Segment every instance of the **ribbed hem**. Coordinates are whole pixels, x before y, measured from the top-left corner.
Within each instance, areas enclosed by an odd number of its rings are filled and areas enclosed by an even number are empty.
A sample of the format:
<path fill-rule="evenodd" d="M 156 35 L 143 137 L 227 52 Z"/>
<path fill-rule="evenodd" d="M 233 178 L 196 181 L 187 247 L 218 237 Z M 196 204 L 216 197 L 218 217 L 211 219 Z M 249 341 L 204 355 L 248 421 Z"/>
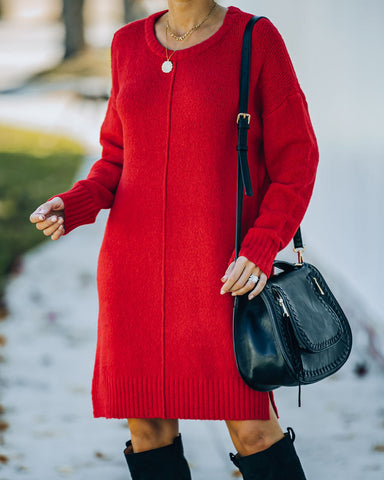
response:
<path fill-rule="evenodd" d="M 270 419 L 269 406 L 270 393 L 266 392 L 257 392 L 249 388 L 241 378 L 229 379 L 196 379 L 180 378 L 166 379 L 164 383 L 158 378 L 141 378 L 131 379 L 115 378 L 105 375 L 103 379 L 98 382 L 94 377 L 92 390 L 93 410 L 94 417 L 117 418 L 169 418 L 192 419 L 231 420 L 261 419 L 266 420 Z M 273 395 L 270 396 L 274 407 Z"/>
<path fill-rule="evenodd" d="M 244 256 L 257 265 L 268 277 L 271 275 L 273 267 L 273 263 L 279 250 L 280 242 L 275 238 L 271 237 L 270 233 L 265 229 L 255 228 L 251 227 L 248 231 L 243 240 L 240 247 L 239 256 Z"/>
<path fill-rule="evenodd" d="M 98 211 L 95 207 L 93 200 L 87 189 L 83 187 L 80 183 L 76 183 L 71 190 L 55 195 L 56 197 L 60 197 L 64 203 L 64 221 L 65 235 L 77 227 L 81 225 L 89 224 L 95 221 Z M 51 196 L 50 200 L 55 197 Z"/>

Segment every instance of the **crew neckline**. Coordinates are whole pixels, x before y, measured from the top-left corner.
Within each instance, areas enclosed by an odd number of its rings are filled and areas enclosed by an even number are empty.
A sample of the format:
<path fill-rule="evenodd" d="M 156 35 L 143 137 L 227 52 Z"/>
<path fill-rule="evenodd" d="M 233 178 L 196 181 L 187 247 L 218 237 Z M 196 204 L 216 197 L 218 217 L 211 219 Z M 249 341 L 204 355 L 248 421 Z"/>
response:
<path fill-rule="evenodd" d="M 226 34 L 233 24 L 236 16 L 233 14 L 240 12 L 239 8 L 233 6 L 229 6 L 225 15 L 223 23 L 217 31 L 209 37 L 201 42 L 181 50 L 177 50 L 173 58 L 176 60 L 184 58 L 188 56 L 200 53 L 216 43 Z M 150 15 L 145 20 L 145 35 L 147 43 L 153 52 L 160 56 L 165 58 L 165 48 L 158 40 L 155 33 L 155 21 L 162 15 L 169 11 L 167 10 L 163 10 Z M 169 53 L 174 50 L 168 49 Z"/>

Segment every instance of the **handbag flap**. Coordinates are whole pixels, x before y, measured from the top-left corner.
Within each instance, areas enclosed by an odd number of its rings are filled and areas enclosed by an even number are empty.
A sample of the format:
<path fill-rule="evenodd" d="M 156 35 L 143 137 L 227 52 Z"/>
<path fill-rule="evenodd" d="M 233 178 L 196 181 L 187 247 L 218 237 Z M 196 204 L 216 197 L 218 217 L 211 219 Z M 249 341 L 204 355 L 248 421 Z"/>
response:
<path fill-rule="evenodd" d="M 277 316 L 284 321 L 290 321 L 291 325 L 300 348 L 312 352 L 318 352 L 327 349 L 339 341 L 343 332 L 343 328 L 337 313 L 339 307 L 336 302 L 328 286 L 319 271 L 313 265 L 304 263 L 301 267 L 297 267 L 290 271 L 280 273 L 271 277 L 266 293 L 275 310 L 281 313 Z"/>

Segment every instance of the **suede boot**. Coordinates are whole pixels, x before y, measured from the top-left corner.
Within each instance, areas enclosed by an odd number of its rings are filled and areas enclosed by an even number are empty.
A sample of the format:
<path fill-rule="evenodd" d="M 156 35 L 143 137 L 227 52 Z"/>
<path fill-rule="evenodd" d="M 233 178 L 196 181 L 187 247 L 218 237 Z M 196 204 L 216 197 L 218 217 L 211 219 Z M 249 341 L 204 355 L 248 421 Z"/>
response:
<path fill-rule="evenodd" d="M 300 461 L 296 453 L 293 443 L 295 439 L 295 434 L 292 428 L 288 427 L 287 432 L 283 438 L 265 450 L 246 456 L 241 456 L 237 453 L 236 455 L 230 453 L 231 461 L 239 468 L 244 480 L 306 480 Z"/>
<path fill-rule="evenodd" d="M 135 453 L 133 451 L 132 444 L 130 440 L 125 443 L 127 448 L 123 451 L 131 474 L 132 480 L 191 480 L 191 475 L 189 467 L 184 455 L 181 434 L 179 434 L 170 445 L 147 451 Z"/>

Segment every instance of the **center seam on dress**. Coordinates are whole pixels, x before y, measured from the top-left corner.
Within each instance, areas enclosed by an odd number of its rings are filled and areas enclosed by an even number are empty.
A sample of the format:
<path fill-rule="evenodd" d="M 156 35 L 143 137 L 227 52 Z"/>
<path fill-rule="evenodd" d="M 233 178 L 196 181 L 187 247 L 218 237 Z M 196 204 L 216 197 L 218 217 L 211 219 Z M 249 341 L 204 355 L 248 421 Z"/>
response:
<path fill-rule="evenodd" d="M 166 300 L 165 290 L 166 286 L 166 213 L 167 191 L 167 183 L 168 169 L 170 145 L 171 129 L 172 104 L 174 81 L 177 64 L 174 62 L 173 71 L 164 75 L 171 75 L 170 82 L 168 113 L 168 133 L 166 145 L 166 158 L 164 174 L 164 186 L 163 190 L 164 194 L 163 199 L 163 254 L 163 300 L 162 323 L 162 384 L 163 406 L 163 412 L 164 418 L 167 418 L 166 411 L 166 395 L 165 391 L 166 387 L 165 376 L 165 357 L 166 351 L 165 347 L 166 337 L 166 331 L 165 327 L 166 317 L 166 308 L 165 304 Z"/>

